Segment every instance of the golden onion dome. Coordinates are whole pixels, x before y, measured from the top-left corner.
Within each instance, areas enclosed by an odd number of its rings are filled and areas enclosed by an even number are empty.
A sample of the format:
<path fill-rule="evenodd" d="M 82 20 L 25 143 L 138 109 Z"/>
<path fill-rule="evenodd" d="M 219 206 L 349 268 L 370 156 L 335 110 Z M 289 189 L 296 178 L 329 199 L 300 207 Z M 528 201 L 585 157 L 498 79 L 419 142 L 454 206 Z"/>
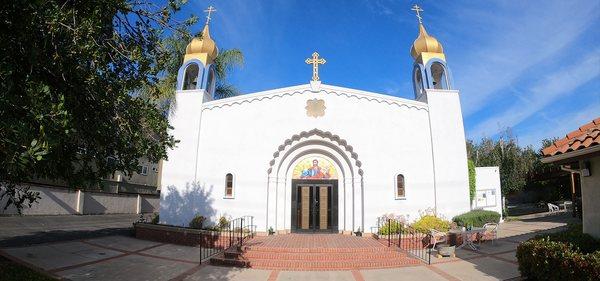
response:
<path fill-rule="evenodd" d="M 210 37 L 209 28 L 208 24 L 206 24 L 202 32 L 202 37 L 200 38 L 195 37 L 186 47 L 186 55 L 201 54 L 207 54 L 208 59 L 208 63 L 212 62 L 218 54 L 218 48 L 214 40 Z"/>
<path fill-rule="evenodd" d="M 427 34 L 425 28 L 421 22 L 419 25 L 419 35 L 412 45 L 411 50 L 411 55 L 415 60 L 419 57 L 421 53 L 425 52 L 434 53 L 438 53 L 443 54 L 443 48 L 441 43 L 435 38 Z"/>

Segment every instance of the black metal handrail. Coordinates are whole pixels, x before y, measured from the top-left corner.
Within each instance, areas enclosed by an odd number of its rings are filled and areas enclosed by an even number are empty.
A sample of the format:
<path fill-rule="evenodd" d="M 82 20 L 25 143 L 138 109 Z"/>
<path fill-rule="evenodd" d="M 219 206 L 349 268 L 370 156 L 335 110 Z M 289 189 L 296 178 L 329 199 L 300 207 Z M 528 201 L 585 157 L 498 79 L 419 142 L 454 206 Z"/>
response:
<path fill-rule="evenodd" d="M 398 220 L 385 217 L 378 218 L 376 230 L 379 239 L 387 239 L 388 248 L 394 246 L 399 248 L 403 251 L 431 265 L 431 234 L 421 232 Z"/>
<path fill-rule="evenodd" d="M 224 252 L 229 249 L 234 249 L 238 250 L 243 244 L 245 239 L 254 237 L 256 230 L 256 226 L 254 225 L 253 216 L 242 216 L 244 217 L 237 218 L 230 221 L 226 225 L 221 228 L 210 230 L 206 230 L 201 232 L 198 243 L 200 250 L 200 263 L 201 263 L 211 257 Z"/>

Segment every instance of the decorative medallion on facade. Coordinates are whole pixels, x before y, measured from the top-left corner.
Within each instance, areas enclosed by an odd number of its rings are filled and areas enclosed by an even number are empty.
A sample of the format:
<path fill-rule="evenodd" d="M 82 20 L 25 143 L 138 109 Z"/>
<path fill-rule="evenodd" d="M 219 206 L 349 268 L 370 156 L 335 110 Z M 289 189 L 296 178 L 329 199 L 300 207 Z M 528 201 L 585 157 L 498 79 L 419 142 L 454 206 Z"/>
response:
<path fill-rule="evenodd" d="M 324 116 L 326 107 L 325 104 L 324 100 L 320 99 L 314 99 L 310 100 L 307 100 L 307 104 L 305 108 L 307 116 L 316 118 L 319 117 Z"/>

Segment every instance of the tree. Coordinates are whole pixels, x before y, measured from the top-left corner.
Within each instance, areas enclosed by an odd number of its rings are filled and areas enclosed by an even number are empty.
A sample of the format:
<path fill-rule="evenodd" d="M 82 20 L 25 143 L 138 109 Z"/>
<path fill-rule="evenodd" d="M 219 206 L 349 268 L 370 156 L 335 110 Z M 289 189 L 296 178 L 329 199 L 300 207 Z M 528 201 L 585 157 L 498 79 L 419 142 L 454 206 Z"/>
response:
<path fill-rule="evenodd" d="M 499 166 L 502 190 L 503 194 L 507 194 L 521 190 L 526 185 L 526 181 L 531 168 L 536 160 L 536 156 L 531 154 L 529 150 L 521 148 L 518 144 L 516 137 L 512 133 L 510 129 L 505 129 L 496 141 L 490 138 L 483 138 L 478 144 L 468 141 L 467 144 L 468 157 L 474 162 L 475 166 Z"/>
<path fill-rule="evenodd" d="M 242 52 L 238 49 L 228 49 L 230 50 L 225 50 L 219 53 L 214 62 L 215 66 L 215 72 L 217 79 L 217 84 L 215 90 L 215 98 L 219 99 L 231 97 L 239 95 L 239 91 L 233 85 L 228 83 L 226 80 L 227 75 L 236 67 L 243 66 L 244 58 Z"/>
<path fill-rule="evenodd" d="M 161 43 L 168 52 L 165 61 L 164 67 L 161 71 L 161 76 L 158 81 L 156 87 L 151 85 L 143 87 L 140 91 L 140 95 L 146 99 L 154 103 L 162 110 L 166 112 L 173 112 L 176 106 L 175 94 L 178 71 L 182 64 L 187 45 L 194 37 L 185 33 L 176 33 L 161 40 Z M 243 54 L 238 48 L 220 51 L 214 62 L 216 79 L 217 79 L 214 98 L 219 99 L 231 97 L 239 95 L 238 89 L 234 86 L 226 81 L 227 75 L 237 67 L 243 66 L 244 60 Z M 201 33 L 195 36 L 201 37 Z"/>
<path fill-rule="evenodd" d="M 20 209 L 35 202 L 40 196 L 21 183 L 37 178 L 64 181 L 68 186 L 82 188 L 116 171 L 133 172 L 137 167 L 139 158 L 146 157 L 152 161 L 166 158 L 166 150 L 174 145 L 175 141 L 167 132 L 168 123 L 162 112 L 146 99 L 139 98 L 135 93 L 141 88 L 160 87 L 161 74 L 169 60 L 169 50 L 159 43 L 167 32 L 186 34 L 190 25 L 196 22 L 195 16 L 179 22 L 173 18 L 185 0 L 168 0 L 165 6 L 132 0 L 50 1 L 17 1 L 1 1 L 0 8 L 0 29 L 5 31 L 0 34 L 0 92 L 0 199 L 6 200 L 5 208 L 12 205 Z"/>
<path fill-rule="evenodd" d="M 568 197 L 569 193 L 569 180 L 568 173 L 561 170 L 559 166 L 554 164 L 545 164 L 541 162 L 542 155 L 541 150 L 536 150 L 530 146 L 524 147 L 519 146 L 517 139 L 511 132 L 510 128 L 506 128 L 496 140 L 489 138 L 484 138 L 477 143 L 469 139 L 466 144 L 468 156 L 469 160 L 474 162 L 475 166 L 499 166 L 502 190 L 503 194 L 515 193 L 524 190 L 532 190 L 537 191 L 538 196 L 538 200 L 550 201 Z M 554 143 L 556 139 L 551 140 L 545 139 L 541 141 L 542 145 L 542 149 Z"/>

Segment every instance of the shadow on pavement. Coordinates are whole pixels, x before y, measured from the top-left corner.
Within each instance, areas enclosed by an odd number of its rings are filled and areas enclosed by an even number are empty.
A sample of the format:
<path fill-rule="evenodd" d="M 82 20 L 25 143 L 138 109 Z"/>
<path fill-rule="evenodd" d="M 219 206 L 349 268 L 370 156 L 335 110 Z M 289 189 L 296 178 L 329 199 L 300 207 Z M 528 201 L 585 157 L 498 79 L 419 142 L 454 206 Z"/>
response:
<path fill-rule="evenodd" d="M 92 230 L 71 230 L 67 231 L 59 230 L 44 231 L 36 232 L 25 235 L 7 238 L 3 240 L 0 240 L 0 247 L 18 247 L 44 243 L 67 241 L 73 240 L 94 238 L 113 235 L 133 236 L 133 227 L 126 227 L 124 228 L 108 228 Z"/>

